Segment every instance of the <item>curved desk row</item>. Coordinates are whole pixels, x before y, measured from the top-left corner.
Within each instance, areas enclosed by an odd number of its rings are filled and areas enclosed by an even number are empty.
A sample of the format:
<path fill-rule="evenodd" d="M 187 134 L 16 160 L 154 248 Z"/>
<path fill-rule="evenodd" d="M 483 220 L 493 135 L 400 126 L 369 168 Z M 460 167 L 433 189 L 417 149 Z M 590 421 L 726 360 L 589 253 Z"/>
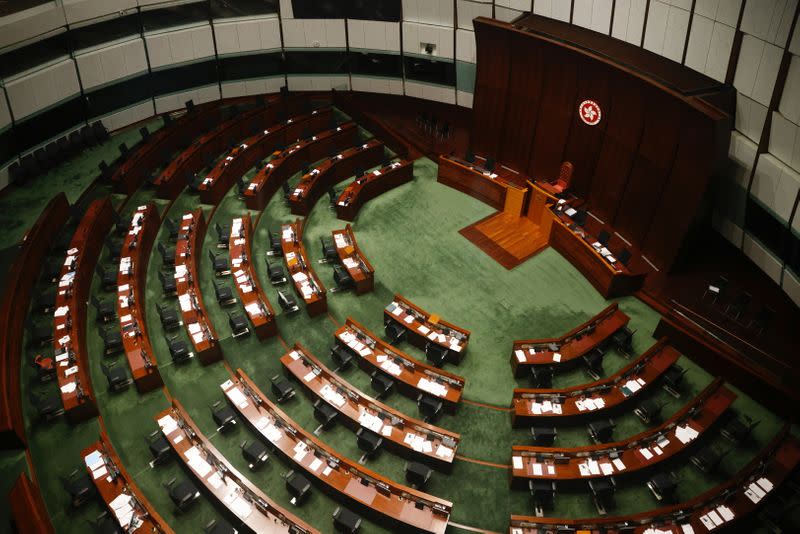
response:
<path fill-rule="evenodd" d="M 11 523 L 13 531 L 19 534 L 54 534 L 55 532 L 43 498 L 39 486 L 30 480 L 27 474 L 23 472 L 17 478 L 8 495 L 9 506 L 12 518 Z"/>
<path fill-rule="evenodd" d="M 313 399 L 322 399 L 343 417 L 343 424 L 353 429 L 363 428 L 384 439 L 390 449 L 402 456 L 428 464 L 438 469 L 449 472 L 452 468 L 460 441 L 460 435 L 409 417 L 363 393 L 331 371 L 302 345 L 296 344 L 291 350 L 282 356 L 281 362 L 287 374 L 296 380 Z"/>
<path fill-rule="evenodd" d="M 408 160 L 400 160 L 370 172 L 358 177 L 343 190 L 337 200 L 336 205 L 337 217 L 342 220 L 353 221 L 361 207 L 369 201 L 387 191 L 413 180 L 413 162 Z"/>
<path fill-rule="evenodd" d="M 702 533 L 724 528 L 736 528 L 735 525 L 753 514 L 775 488 L 779 487 L 793 472 L 800 462 L 800 441 L 789 433 L 787 425 L 758 456 L 728 481 L 688 501 L 637 514 L 624 516 L 577 519 L 544 518 L 525 516 L 512 516 L 508 534 L 544 534 L 554 532 L 573 534 L 579 532 L 615 534 L 650 534 L 655 531 L 673 534 Z"/>
<path fill-rule="evenodd" d="M 118 285 L 117 311 L 124 350 L 134 382 L 139 392 L 148 392 L 163 385 L 147 331 L 145 306 L 147 269 L 149 258 L 160 224 L 159 212 L 154 202 L 140 207 L 134 212 L 120 252 L 120 262 L 117 281 Z"/>
<path fill-rule="evenodd" d="M 577 364 L 582 356 L 594 349 L 604 347 L 615 333 L 626 326 L 629 321 L 629 317 L 619 309 L 617 303 L 613 303 L 595 316 L 559 338 L 548 338 L 514 341 L 510 362 L 515 377 L 521 377 L 529 373 L 531 365 L 558 365 Z"/>
<path fill-rule="evenodd" d="M 689 449 L 696 439 L 708 431 L 727 410 L 736 398 L 736 394 L 723 386 L 722 379 L 717 379 L 694 399 L 661 425 L 619 442 L 572 448 L 512 446 L 511 486 L 515 489 L 524 489 L 528 487 L 528 481 L 536 479 L 570 482 L 613 475 L 627 475 L 651 468 Z"/>
<path fill-rule="evenodd" d="M 200 288 L 194 284 L 199 279 L 197 275 L 197 262 L 207 228 L 202 209 L 199 208 L 182 216 L 175 248 L 175 273 L 176 291 L 184 325 L 191 340 L 195 353 L 204 365 L 218 361 L 223 357 L 217 334 L 204 306 Z"/>
<path fill-rule="evenodd" d="M 244 193 L 246 205 L 249 209 L 263 211 L 272 197 L 290 177 L 306 168 L 309 164 L 351 147 L 357 141 L 358 127 L 352 122 L 348 122 L 302 140 L 274 155 L 270 162 L 254 176 Z"/>
<path fill-rule="evenodd" d="M 109 515 L 124 532 L 139 534 L 154 533 L 173 534 L 173 531 L 162 518 L 140 490 L 114 450 L 105 432 L 101 430 L 100 440 L 81 451 L 81 456 L 88 473 L 95 486 L 100 497 L 107 507 Z"/>
<path fill-rule="evenodd" d="M 291 420 L 261 392 L 242 370 L 237 370 L 236 374 L 221 386 L 229 401 L 241 416 L 266 442 L 271 444 L 288 461 L 307 474 L 336 498 L 344 501 L 393 529 L 404 532 L 417 532 L 444 534 L 448 524 L 452 503 L 394 482 L 340 455 Z"/>
<path fill-rule="evenodd" d="M 430 394 L 442 400 L 444 409 L 453 414 L 461 399 L 465 383 L 464 378 L 421 362 L 383 341 L 377 336 L 351 318 L 347 318 L 346 323 L 335 332 L 337 345 L 353 353 L 359 366 L 367 372 L 377 371 L 394 380 L 400 392 L 414 400 L 421 394 Z"/>
<path fill-rule="evenodd" d="M 430 342 L 446 351 L 446 360 L 456 364 L 460 363 L 466 351 L 470 335 L 470 331 L 456 326 L 442 319 L 438 315 L 427 312 L 399 294 L 395 294 L 393 300 L 384 310 L 384 323 L 391 321 L 405 329 L 408 340 L 412 345 L 424 350 Z"/>
<path fill-rule="evenodd" d="M 75 423 L 97 415 L 98 411 L 89 373 L 86 337 L 87 323 L 87 307 L 94 269 L 102 250 L 103 240 L 111 227 L 113 208 L 109 198 L 105 197 L 92 202 L 83 217 L 72 239 L 59 279 L 55 303 L 53 344 L 57 379 L 66 416 Z"/>
<path fill-rule="evenodd" d="M 327 303 L 326 290 L 314 271 L 302 241 L 303 222 L 298 218 L 294 223 L 283 224 L 281 230 L 281 242 L 284 259 L 298 296 L 304 300 L 309 318 L 327 312 Z"/>
<path fill-rule="evenodd" d="M 666 339 L 662 339 L 647 351 L 612 376 L 590 383 L 562 389 L 514 389 L 512 404 L 512 427 L 528 426 L 546 420 L 562 419 L 603 411 L 609 411 L 638 396 L 654 384 L 663 373 L 679 359 L 680 355 L 674 348 L 667 344 Z"/>
<path fill-rule="evenodd" d="M 6 283 L 0 308 L 0 448 L 24 447 L 26 443 L 25 427 L 20 390 L 21 370 L 21 360 L 23 349 L 23 333 L 32 293 L 44 259 L 55 237 L 65 224 L 69 213 L 69 203 L 64 193 L 60 193 L 51 199 L 36 221 L 26 233 L 20 243 L 19 251 L 6 277 Z"/>
<path fill-rule="evenodd" d="M 371 139 L 361 145 L 348 148 L 341 152 L 332 156 L 304 175 L 289 196 L 288 201 L 292 214 L 306 216 L 322 195 L 337 184 L 353 175 L 360 169 L 366 169 L 380 165 L 383 160 L 384 150 L 384 144 L 376 139 Z"/>
<path fill-rule="evenodd" d="M 180 403 L 173 399 L 171 407 L 158 414 L 156 418 L 162 433 L 172 447 L 179 459 L 214 498 L 252 532 L 268 534 L 288 533 L 293 534 L 318 533 L 318 531 L 275 503 L 237 470 L 211 443 L 199 430 Z"/>
<path fill-rule="evenodd" d="M 476 163 L 471 163 L 454 156 L 440 155 L 438 162 L 438 172 L 437 181 L 471 196 L 487 204 L 497 210 L 513 214 L 518 216 L 522 214 L 528 189 L 515 183 L 520 179 L 511 172 L 500 169 L 496 171 L 489 170 Z"/>
<path fill-rule="evenodd" d="M 344 230 L 333 230 L 332 235 L 334 244 L 341 263 L 347 270 L 355 285 L 356 294 L 363 294 L 372 291 L 374 287 L 374 279 L 375 271 L 357 244 L 355 237 L 350 224 L 347 224 Z"/>
<path fill-rule="evenodd" d="M 269 302 L 259 282 L 251 261 L 252 225 L 250 215 L 246 213 L 243 217 L 233 218 L 229 240 L 229 250 L 232 273 L 237 290 L 248 317 L 254 328 L 259 339 L 265 339 L 277 334 L 277 324 L 274 311 Z"/>
<path fill-rule="evenodd" d="M 203 179 L 199 186 L 201 203 L 217 205 L 236 180 L 241 177 L 260 160 L 265 158 L 274 151 L 289 144 L 300 138 L 306 132 L 318 132 L 324 129 L 333 119 L 332 107 L 319 110 L 315 110 L 274 123 L 241 141 L 239 145 L 230 150 Z"/>

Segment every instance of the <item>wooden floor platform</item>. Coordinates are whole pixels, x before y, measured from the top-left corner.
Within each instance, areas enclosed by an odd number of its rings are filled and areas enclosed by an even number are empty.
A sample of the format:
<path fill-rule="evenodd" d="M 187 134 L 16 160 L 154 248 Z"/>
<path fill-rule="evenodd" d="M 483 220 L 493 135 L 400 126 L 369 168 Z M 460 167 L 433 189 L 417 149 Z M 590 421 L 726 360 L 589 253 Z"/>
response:
<path fill-rule="evenodd" d="M 548 246 L 549 235 L 543 234 L 539 225 L 525 217 L 518 217 L 502 212 L 498 212 L 460 230 L 459 233 L 504 267 L 509 270 L 519 265 Z"/>

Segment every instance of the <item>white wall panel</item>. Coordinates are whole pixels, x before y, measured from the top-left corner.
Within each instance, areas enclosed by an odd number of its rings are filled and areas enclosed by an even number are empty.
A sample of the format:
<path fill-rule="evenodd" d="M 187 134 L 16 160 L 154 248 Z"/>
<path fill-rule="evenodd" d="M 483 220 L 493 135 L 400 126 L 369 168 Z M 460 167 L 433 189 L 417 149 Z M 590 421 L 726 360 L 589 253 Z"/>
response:
<path fill-rule="evenodd" d="M 792 56 L 786 80 L 779 105 L 779 111 L 788 119 L 796 124 L 800 124 L 800 56 Z M 800 33 L 800 29 L 795 30 Z"/>
<path fill-rule="evenodd" d="M 570 21 L 571 2 L 560 0 L 535 0 L 533 14 L 541 15 L 546 17 L 568 22 Z"/>
<path fill-rule="evenodd" d="M 19 120 L 35 112 L 43 109 L 80 92 L 74 63 L 70 58 L 56 64 L 6 83 L 6 88 L 15 119 Z"/>
<path fill-rule="evenodd" d="M 646 49 L 678 62 L 682 59 L 689 19 L 689 12 L 679 7 L 672 6 L 658 0 L 653 0 L 650 5 L 644 43 Z"/>
<path fill-rule="evenodd" d="M 4 92 L 2 88 L 0 88 L 0 130 L 4 129 L 6 126 L 10 125 L 12 121 L 10 111 L 8 107 Z"/>
<path fill-rule="evenodd" d="M 297 91 L 327 91 L 332 89 L 343 90 L 349 90 L 349 77 L 345 76 L 301 75 L 290 75 L 288 78 L 288 86 L 290 90 Z"/>
<path fill-rule="evenodd" d="M 790 43 L 789 50 L 792 54 L 796 55 L 800 55 L 800 31 L 795 29 Z"/>
<path fill-rule="evenodd" d="M 49 2 L 32 8 L 10 14 L 0 18 L 0 48 L 15 44 L 32 38 L 63 26 L 66 22 L 62 8 L 57 2 Z"/>
<path fill-rule="evenodd" d="M 518 10 L 504 7 L 498 5 L 495 8 L 495 19 L 501 21 L 506 22 L 510 22 L 518 17 L 524 13 Z"/>
<path fill-rule="evenodd" d="M 731 142 L 729 150 L 729 156 L 732 166 L 730 173 L 730 178 L 741 187 L 746 190 L 749 184 L 751 172 L 756 161 L 757 153 L 757 144 L 752 141 L 736 130 L 731 133 Z"/>
<path fill-rule="evenodd" d="M 214 22 L 214 29 L 218 55 L 265 50 L 281 49 L 280 32 L 280 23 L 277 17 L 259 19 L 227 22 Z"/>
<path fill-rule="evenodd" d="M 771 278 L 777 283 L 780 283 L 783 267 L 782 263 L 757 241 L 745 232 L 742 251 Z"/>
<path fill-rule="evenodd" d="M 76 56 L 76 62 L 81 75 L 81 79 L 84 89 L 89 89 L 122 78 L 146 71 L 147 63 L 143 41 L 139 38 Z"/>
<path fill-rule="evenodd" d="M 400 23 L 389 22 L 348 19 L 347 23 L 348 27 L 349 48 L 383 50 L 395 52 L 400 52 Z"/>
<path fill-rule="evenodd" d="M 72 24 L 80 21 L 84 21 L 137 7 L 137 0 L 62 0 L 66 17 L 68 23 Z"/>
<path fill-rule="evenodd" d="M 154 69 L 165 66 L 214 56 L 214 47 L 211 26 L 205 25 L 196 27 L 147 35 L 145 37 L 151 67 Z"/>
<path fill-rule="evenodd" d="M 420 43 L 432 43 L 436 45 L 435 51 L 432 56 L 437 57 L 454 59 L 453 29 L 440 26 L 407 22 L 403 22 L 403 47 L 405 53 L 422 55 Z"/>
<path fill-rule="evenodd" d="M 736 28 L 741 7 L 742 0 L 696 0 L 695 9 L 695 14 L 720 22 L 730 27 Z"/>
<path fill-rule="evenodd" d="M 771 154 L 761 154 L 758 160 L 751 190 L 751 195 L 758 199 L 767 206 L 784 222 L 788 222 L 800 187 L 800 175 L 784 164 Z"/>
<path fill-rule="evenodd" d="M 114 131 L 152 116 L 156 113 L 152 99 L 139 104 L 123 110 L 118 111 L 102 118 L 101 121 L 108 131 Z"/>
<path fill-rule="evenodd" d="M 474 95 L 472 93 L 461 91 L 457 91 L 456 95 L 457 105 L 463 107 L 472 108 L 473 104 L 473 99 Z"/>
<path fill-rule="evenodd" d="M 280 0 L 279 7 L 280 14 L 282 19 L 289 19 L 293 18 L 293 13 L 292 0 Z"/>
<path fill-rule="evenodd" d="M 477 63 L 475 37 L 474 32 L 463 30 L 456 30 L 456 60 L 472 63 Z"/>
<path fill-rule="evenodd" d="M 768 105 L 771 99 L 783 52 L 782 49 L 749 35 L 744 35 L 733 85 L 742 93 L 756 100 L 764 105 Z"/>
<path fill-rule="evenodd" d="M 800 281 L 790 270 L 786 269 L 783 276 L 782 285 L 784 291 L 797 306 L 800 306 Z"/>
<path fill-rule="evenodd" d="M 224 82 L 222 85 L 222 98 L 230 98 L 263 94 L 274 93 L 278 92 L 285 83 L 284 76 L 275 76 L 277 77 L 262 78 L 236 81 L 232 82 Z"/>
<path fill-rule="evenodd" d="M 639 46 L 642 38 L 647 4 L 647 0 L 617 0 L 614 12 L 612 28 L 612 36 L 616 38 L 630 43 Z"/>
<path fill-rule="evenodd" d="M 452 104 L 456 104 L 454 88 L 438 86 L 415 82 L 407 80 L 405 84 L 405 89 L 406 95 L 418 98 Z"/>
<path fill-rule="evenodd" d="M 735 128 L 755 143 L 758 144 L 761 137 L 767 114 L 767 107 L 743 95 L 739 94 L 736 100 L 736 107 Z"/>
<path fill-rule="evenodd" d="M 469 30 L 474 30 L 473 23 L 473 19 L 480 16 L 492 18 L 492 2 L 478 2 L 470 0 L 457 0 L 457 12 L 458 28 Z"/>
<path fill-rule="evenodd" d="M 282 21 L 284 32 L 284 47 L 289 48 L 346 48 L 345 28 L 343 19 L 292 19 Z"/>
<path fill-rule="evenodd" d="M 796 171 L 800 171 L 800 126 L 787 119 L 781 114 L 777 112 L 773 112 L 771 123 L 771 128 L 769 146 L 769 152 Z"/>
<path fill-rule="evenodd" d="M 454 24 L 454 5 L 453 0 L 402 0 L 403 17 L 404 21 L 424 23 L 452 27 Z"/>
<path fill-rule="evenodd" d="M 613 0 L 575 0 L 573 10 L 573 24 L 599 32 L 604 34 L 608 34 L 610 29 Z"/>
<path fill-rule="evenodd" d="M 376 77 L 356 76 L 351 77 L 352 90 L 356 91 L 387 94 L 399 95 L 403 95 L 403 82 L 401 79 Z"/>
<path fill-rule="evenodd" d="M 751 0 L 746 3 L 740 29 L 746 33 L 782 47 L 786 44 L 798 0 Z"/>
<path fill-rule="evenodd" d="M 195 104 L 199 104 L 220 99 L 219 87 L 215 84 L 174 94 L 156 97 L 155 102 L 156 113 L 160 114 L 166 112 L 184 108 L 186 101 L 193 100 Z"/>
<path fill-rule="evenodd" d="M 712 227 L 716 230 L 724 237 L 738 248 L 741 248 L 744 234 L 743 229 L 726 217 L 720 214 L 715 212 L 712 217 Z"/>

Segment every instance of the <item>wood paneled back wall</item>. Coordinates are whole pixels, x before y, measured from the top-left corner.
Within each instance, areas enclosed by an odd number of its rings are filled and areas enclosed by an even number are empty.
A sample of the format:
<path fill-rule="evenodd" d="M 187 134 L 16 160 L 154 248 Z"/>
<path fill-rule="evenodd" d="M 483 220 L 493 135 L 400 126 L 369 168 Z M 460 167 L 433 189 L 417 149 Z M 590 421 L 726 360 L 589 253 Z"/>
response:
<path fill-rule="evenodd" d="M 687 96 L 606 57 L 542 35 L 515 28 L 510 24 L 480 17 L 474 20 L 477 46 L 477 76 L 474 97 L 471 148 L 476 153 L 495 157 L 498 162 L 538 179 L 554 179 L 563 160 L 574 163 L 573 191 L 588 202 L 590 212 L 609 224 L 660 269 L 669 272 L 679 254 L 685 235 L 698 211 L 712 175 L 723 165 L 729 140 L 731 117 L 696 96 Z M 588 98 L 597 102 L 602 110 L 602 121 L 594 127 L 582 123 L 578 113 L 579 103 Z M 613 39 L 596 33 L 592 39 Z"/>

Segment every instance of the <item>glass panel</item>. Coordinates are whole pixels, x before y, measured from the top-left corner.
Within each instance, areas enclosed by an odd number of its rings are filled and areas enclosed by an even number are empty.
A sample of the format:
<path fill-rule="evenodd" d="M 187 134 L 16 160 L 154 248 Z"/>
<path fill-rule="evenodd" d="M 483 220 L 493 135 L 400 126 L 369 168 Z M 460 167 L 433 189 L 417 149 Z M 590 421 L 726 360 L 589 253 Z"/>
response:
<path fill-rule="evenodd" d="M 301 52 L 286 52 L 286 68 L 288 74 L 338 74 L 347 73 L 347 53 L 343 51 L 305 51 Z"/>
<path fill-rule="evenodd" d="M 0 55 L 0 77 L 6 78 L 18 73 L 32 69 L 37 66 L 55 59 L 69 54 L 69 48 L 67 34 L 63 33 L 15 50 L 2 55 Z"/>
<path fill-rule="evenodd" d="M 745 229 L 755 237 L 778 258 L 784 259 L 786 256 L 786 246 L 788 242 L 788 237 L 789 231 L 785 224 L 776 218 L 758 202 L 752 198 L 748 199 L 745 221 Z"/>
<path fill-rule="evenodd" d="M 277 13 L 277 0 L 211 0 L 211 11 L 213 19 L 229 18 L 260 15 Z"/>
<path fill-rule="evenodd" d="M 297 18 L 334 18 L 339 19 L 348 18 L 372 20 L 400 22 L 402 13 L 401 0 L 292 0 L 293 16 Z"/>
<path fill-rule="evenodd" d="M 203 21 L 208 21 L 210 15 L 208 2 L 200 2 L 169 7 L 153 10 L 142 11 L 141 15 L 142 19 L 142 24 L 146 32 L 177 26 L 186 25 Z"/>
<path fill-rule="evenodd" d="M 260 54 L 241 56 L 220 58 L 221 76 L 221 80 L 233 80 L 264 77 L 276 75 L 283 75 L 283 60 L 280 52 Z"/>
<path fill-rule="evenodd" d="M 17 149 L 21 152 L 82 123 L 85 119 L 85 110 L 83 100 L 79 95 L 51 109 L 22 122 L 18 122 L 14 128 L 14 136 L 18 144 Z"/>
<path fill-rule="evenodd" d="M 138 14 L 134 14 L 110 20 L 71 30 L 69 34 L 73 49 L 77 51 L 87 48 L 93 47 L 103 43 L 112 41 L 126 37 L 140 34 L 140 22 Z"/>
<path fill-rule="evenodd" d="M 216 83 L 218 79 L 215 61 L 213 59 L 208 61 L 157 71 L 150 74 L 151 78 L 153 93 L 156 96 L 175 92 Z"/>
<path fill-rule="evenodd" d="M 454 63 L 448 62 L 443 62 L 414 57 L 405 57 L 404 60 L 406 78 L 419 81 L 449 86 L 455 86 L 455 67 Z"/>
<path fill-rule="evenodd" d="M 137 77 L 104 87 L 86 94 L 87 112 L 88 117 L 98 117 L 130 106 L 152 97 L 150 74 L 145 73 Z"/>
<path fill-rule="evenodd" d="M 402 60 L 400 56 L 396 55 L 372 53 L 363 53 L 350 51 L 350 64 L 352 74 L 356 74 L 376 76 L 382 76 L 402 78 Z"/>

